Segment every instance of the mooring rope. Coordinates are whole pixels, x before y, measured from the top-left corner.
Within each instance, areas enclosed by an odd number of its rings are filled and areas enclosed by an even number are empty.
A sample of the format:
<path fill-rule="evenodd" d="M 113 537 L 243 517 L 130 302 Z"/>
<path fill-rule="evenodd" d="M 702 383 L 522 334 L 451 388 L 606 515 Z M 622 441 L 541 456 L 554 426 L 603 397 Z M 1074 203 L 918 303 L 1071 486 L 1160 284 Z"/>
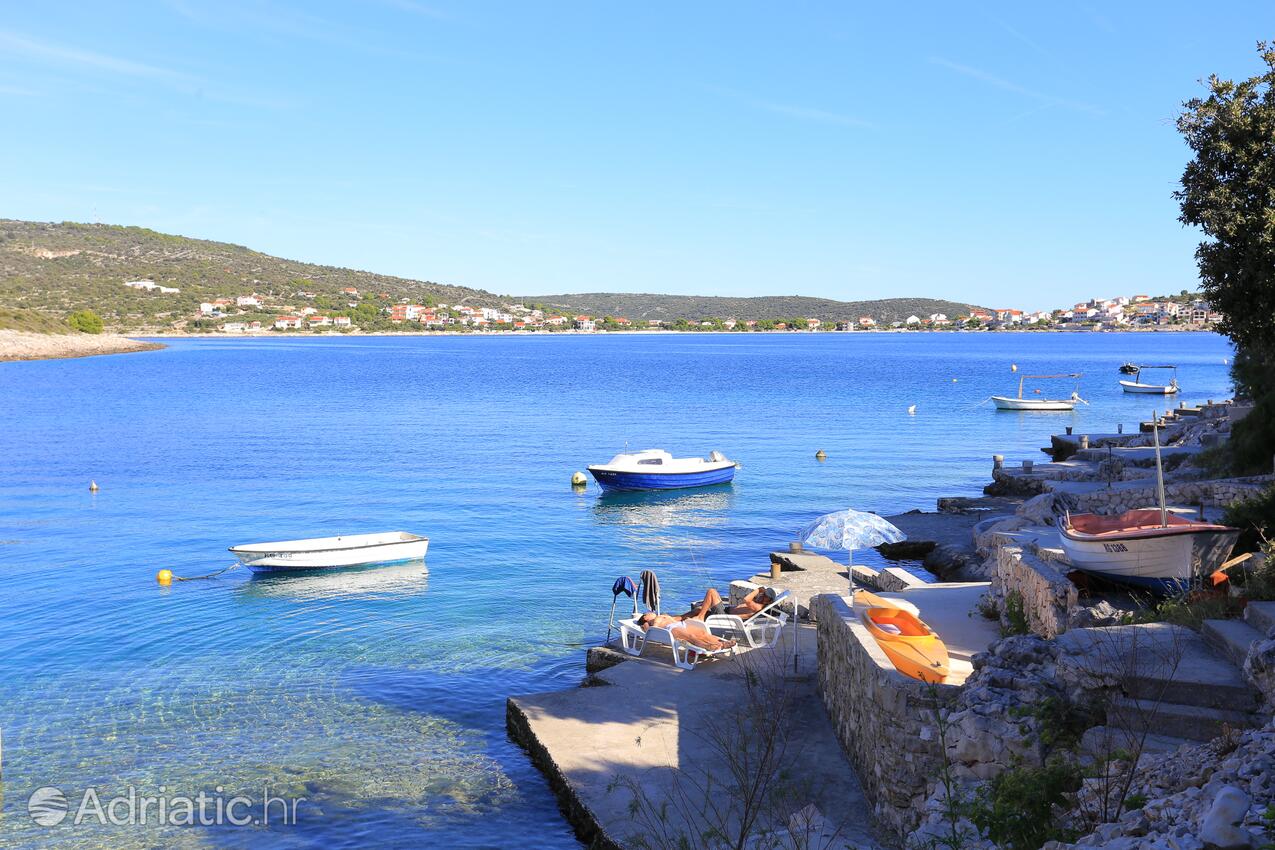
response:
<path fill-rule="evenodd" d="M 191 581 L 209 579 L 215 578 L 240 566 L 241 562 L 236 562 L 220 570 L 208 574 L 195 576 L 185 576 L 187 577 L 172 575 L 171 578 L 172 581 Z"/>

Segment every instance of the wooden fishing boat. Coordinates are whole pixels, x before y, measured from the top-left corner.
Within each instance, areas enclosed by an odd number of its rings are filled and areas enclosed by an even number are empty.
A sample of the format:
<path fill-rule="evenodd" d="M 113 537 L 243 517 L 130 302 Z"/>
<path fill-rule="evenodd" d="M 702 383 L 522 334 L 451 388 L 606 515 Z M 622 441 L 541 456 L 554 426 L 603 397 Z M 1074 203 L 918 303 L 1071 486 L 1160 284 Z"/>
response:
<path fill-rule="evenodd" d="M 1068 516 L 1061 528 L 1062 547 L 1074 568 L 1122 583 L 1160 592 L 1179 592 L 1214 572 L 1228 557 L 1240 533 L 1239 529 L 1187 518 L 1153 508 L 1129 510 L 1116 516 L 1085 514 Z"/>
<path fill-rule="evenodd" d="M 935 632 L 916 616 L 903 609 L 891 607 L 870 607 L 863 610 L 860 615 L 862 622 L 897 669 L 905 675 L 923 681 L 937 684 L 944 682 L 949 670 L 949 656 L 945 645 Z"/>
<path fill-rule="evenodd" d="M 424 558 L 429 544 L 428 538 L 401 531 L 239 545 L 228 548 L 247 569 L 260 573 L 340 568 L 404 562 Z"/>
<path fill-rule="evenodd" d="M 1212 575 L 1227 559 L 1240 533 L 1240 529 L 1179 516 L 1169 511 L 1166 503 L 1159 431 L 1157 423 L 1152 429 L 1155 452 L 1158 507 L 1132 510 L 1113 516 L 1090 514 L 1067 515 L 1060 526 L 1062 548 L 1074 568 L 1122 583 L 1165 593 L 1180 592 Z M 1153 423 L 1159 421 L 1153 411 Z"/>
<path fill-rule="evenodd" d="M 1078 402 L 1085 402 L 1079 395 L 1078 390 L 1074 390 L 1068 398 L 1054 399 L 1043 397 L 1024 396 L 1024 382 L 1028 379 L 1056 379 L 1065 378 L 1078 379 L 1083 376 L 1079 373 L 1055 375 L 1021 375 L 1017 397 L 992 396 L 991 399 L 998 410 L 1031 411 L 1072 411 Z M 1039 396 L 1041 390 L 1035 389 L 1034 395 Z"/>

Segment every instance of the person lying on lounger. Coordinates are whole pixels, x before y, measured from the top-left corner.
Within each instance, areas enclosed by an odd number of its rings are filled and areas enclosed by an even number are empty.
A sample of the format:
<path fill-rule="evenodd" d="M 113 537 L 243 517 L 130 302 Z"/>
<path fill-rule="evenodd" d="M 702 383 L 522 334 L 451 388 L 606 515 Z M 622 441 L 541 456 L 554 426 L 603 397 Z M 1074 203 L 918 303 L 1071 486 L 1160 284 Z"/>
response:
<path fill-rule="evenodd" d="M 652 627 L 669 629 L 680 640 L 706 650 L 713 651 L 734 647 L 738 643 L 734 640 L 722 639 L 698 628 L 692 629 L 688 628 L 684 625 L 683 618 L 647 612 L 639 617 L 636 622 L 645 631 Z"/>
<path fill-rule="evenodd" d="M 758 587 L 748 593 L 741 601 L 739 605 L 731 606 L 724 602 L 715 588 L 709 587 L 702 601 L 694 603 L 686 614 L 679 615 L 677 619 L 695 619 L 704 620 L 707 616 L 717 614 L 728 614 L 735 615 L 747 620 L 773 602 L 774 598 L 766 587 Z"/>

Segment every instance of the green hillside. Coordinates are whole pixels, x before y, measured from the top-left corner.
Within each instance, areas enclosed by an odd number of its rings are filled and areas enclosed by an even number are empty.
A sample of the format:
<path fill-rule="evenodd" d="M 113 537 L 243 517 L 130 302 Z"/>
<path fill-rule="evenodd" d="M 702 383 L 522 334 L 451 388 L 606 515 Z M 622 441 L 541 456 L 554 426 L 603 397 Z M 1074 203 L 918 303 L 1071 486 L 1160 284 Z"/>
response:
<path fill-rule="evenodd" d="M 343 288 L 352 287 L 363 293 L 386 294 L 385 301 L 408 300 L 493 307 L 504 300 L 488 292 L 348 269 L 304 263 L 266 255 L 237 245 L 163 234 L 144 228 L 97 224 L 42 223 L 0 219 L 0 306 L 38 310 L 61 318 L 78 309 L 92 309 L 102 316 L 108 326 L 130 329 L 171 327 L 193 316 L 201 302 L 258 293 L 272 304 L 287 304 L 297 291 L 307 291 L 341 302 Z M 131 280 L 149 280 L 181 291 L 173 294 L 134 290 L 122 285 Z"/>
<path fill-rule="evenodd" d="M 43 223 L 0 219 L 0 307 L 26 311 L 22 323 L 35 323 L 62 332 L 66 318 L 74 311 L 90 309 L 102 317 L 108 329 L 121 331 L 212 330 L 218 325 L 198 318 L 200 303 L 255 294 L 263 298 L 261 308 L 231 309 L 236 321 L 260 321 L 268 327 L 278 313 L 308 305 L 331 314 L 355 315 L 355 326 L 364 329 L 420 329 L 419 325 L 392 325 L 387 307 L 399 303 L 497 308 L 512 304 L 541 305 L 550 313 L 625 317 L 635 322 L 715 319 L 764 320 L 815 318 L 826 322 L 851 321 L 866 315 L 883 324 L 940 312 L 953 318 L 968 312 L 970 305 L 943 300 L 910 298 L 847 302 L 796 296 L 738 298 L 609 293 L 512 297 L 474 289 L 278 258 L 237 245 L 159 233 L 148 229 L 103 224 Z M 139 290 L 124 285 L 130 281 L 146 281 L 180 291 Z M 348 289 L 359 290 L 357 298 L 344 292 Z M 18 324 L 16 312 L 6 321 Z"/>
<path fill-rule="evenodd" d="M 869 316 L 882 324 L 906 320 L 911 314 L 922 318 L 941 313 L 951 318 L 968 313 L 973 305 L 937 299 L 919 298 L 898 298 L 864 301 L 844 301 L 798 296 L 728 297 L 614 293 L 588 293 L 518 297 L 522 303 L 542 305 L 557 311 L 595 316 L 622 316 L 632 321 L 725 318 L 761 320 L 792 317 L 815 318 L 825 321 L 855 321 L 861 316 Z"/>

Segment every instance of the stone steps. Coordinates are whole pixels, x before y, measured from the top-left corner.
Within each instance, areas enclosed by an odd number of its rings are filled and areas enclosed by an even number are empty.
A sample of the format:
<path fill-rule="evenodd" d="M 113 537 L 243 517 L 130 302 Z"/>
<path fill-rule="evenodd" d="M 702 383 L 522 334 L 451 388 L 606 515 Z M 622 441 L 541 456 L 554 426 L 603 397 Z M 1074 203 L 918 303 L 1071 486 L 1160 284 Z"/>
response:
<path fill-rule="evenodd" d="M 1207 643 L 1241 668 L 1252 644 L 1263 637 L 1262 633 L 1251 625 L 1241 620 L 1232 620 L 1210 619 L 1203 622 L 1201 633 Z"/>
<path fill-rule="evenodd" d="M 1264 637 L 1275 627 L 1275 601 L 1264 601 L 1258 602 L 1254 601 L 1248 603 L 1245 609 L 1244 620 Z"/>
<path fill-rule="evenodd" d="M 1131 697 L 1146 703 L 1157 701 L 1208 710 L 1238 709 L 1248 711 L 1259 707 L 1260 699 L 1256 692 L 1244 682 L 1228 683 L 1211 682 L 1204 686 L 1194 681 L 1168 680 L 1159 675 L 1141 675 L 1133 674 L 1123 678 L 1124 691 Z M 1227 663 L 1219 659 L 1219 663 Z"/>
<path fill-rule="evenodd" d="M 1154 731 L 1154 735 L 1205 742 L 1222 735 L 1226 727 L 1240 729 L 1260 727 L 1261 718 L 1253 712 L 1164 702 L 1157 704 L 1150 700 L 1140 700 L 1121 697 L 1112 701 L 1107 710 L 1107 725 L 1137 733 Z"/>

